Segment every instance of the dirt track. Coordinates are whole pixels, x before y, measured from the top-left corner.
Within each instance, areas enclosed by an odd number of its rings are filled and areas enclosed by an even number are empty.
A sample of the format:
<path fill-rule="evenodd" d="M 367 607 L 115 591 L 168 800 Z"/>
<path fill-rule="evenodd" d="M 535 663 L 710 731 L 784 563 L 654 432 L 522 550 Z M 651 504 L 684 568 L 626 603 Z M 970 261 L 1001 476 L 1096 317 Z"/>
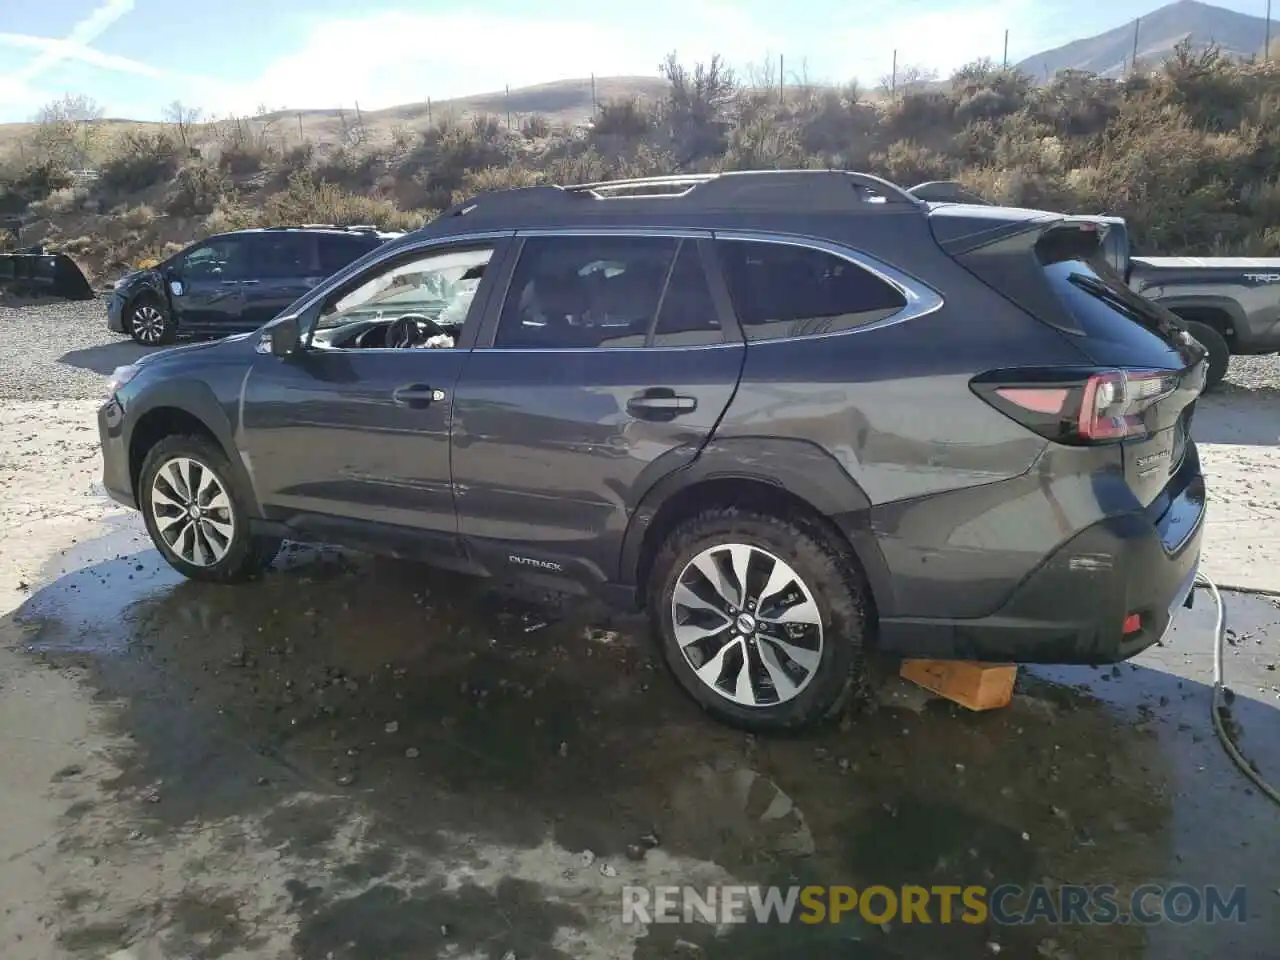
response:
<path fill-rule="evenodd" d="M 1209 604 L 1183 614 L 1167 644 L 1118 669 L 1028 672 L 1009 710 L 972 716 L 886 683 L 881 711 L 799 739 L 755 742 L 706 721 L 675 692 L 632 623 L 605 624 L 590 607 L 543 608 L 496 597 L 464 579 L 333 551 L 293 550 L 260 584 L 227 589 L 180 582 L 148 545 L 138 519 L 100 497 L 92 400 L 6 401 L 0 412 L 0 803 L 0 955 L 7 960 L 79 956 L 396 960 L 423 957 L 983 957 L 1078 957 L 1272 957 L 1280 933 L 1274 864 L 1280 817 L 1226 761 L 1209 731 Z M 732 880 L 795 883 L 1189 882 L 1249 887 L 1245 925 L 978 928 L 898 925 L 714 930 L 699 924 L 628 929 L 619 922 L 622 884 Z M 1280 588 L 1280 396 L 1239 389 L 1203 400 L 1195 424 L 1214 489 L 1205 568 L 1220 581 Z M 1274 781 L 1280 778 L 1280 606 L 1268 600 L 1229 596 L 1234 643 L 1227 655 L 1244 749 Z"/>

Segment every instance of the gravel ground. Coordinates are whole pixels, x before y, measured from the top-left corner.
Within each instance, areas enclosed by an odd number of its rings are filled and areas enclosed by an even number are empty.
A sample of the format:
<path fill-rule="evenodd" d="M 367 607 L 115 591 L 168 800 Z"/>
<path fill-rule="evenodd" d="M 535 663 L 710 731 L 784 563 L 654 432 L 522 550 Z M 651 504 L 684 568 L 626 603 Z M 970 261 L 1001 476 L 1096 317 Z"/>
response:
<path fill-rule="evenodd" d="M 109 331 L 106 325 L 106 297 L 87 302 L 49 301 L 21 304 L 11 300 L 0 300 L 0 400 L 19 400 L 91 399 L 102 395 L 103 379 L 117 366 L 128 363 L 145 351 L 126 337 Z"/>
<path fill-rule="evenodd" d="M 0 299 L 0 399 L 50 400 L 55 399 L 93 399 L 101 395 L 103 378 L 115 368 L 148 351 L 123 336 L 106 329 L 106 297 L 86 302 L 44 302 L 19 305 Z M 1233 357 L 1227 378 L 1228 390 L 1280 392 L 1280 356 Z"/>

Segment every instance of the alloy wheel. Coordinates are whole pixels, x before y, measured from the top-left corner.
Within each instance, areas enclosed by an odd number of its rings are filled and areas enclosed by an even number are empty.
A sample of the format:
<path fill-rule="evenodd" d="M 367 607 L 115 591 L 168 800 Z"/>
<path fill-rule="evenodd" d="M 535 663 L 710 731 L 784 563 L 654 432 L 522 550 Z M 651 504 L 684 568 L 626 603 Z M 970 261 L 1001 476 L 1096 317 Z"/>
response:
<path fill-rule="evenodd" d="M 156 471 L 151 488 L 151 511 L 158 532 L 173 553 L 189 564 L 202 567 L 213 566 L 225 557 L 230 547 L 235 531 L 235 519 L 230 498 L 222 481 L 212 469 L 191 457 L 176 457 L 167 461 Z"/>
<path fill-rule="evenodd" d="M 164 316 L 158 308 L 150 304 L 140 304 L 134 310 L 132 316 L 132 325 L 134 333 L 142 342 L 152 344 L 159 343 L 163 336 L 165 323 Z"/>
<path fill-rule="evenodd" d="M 766 549 L 732 542 L 708 548 L 689 561 L 677 579 L 671 602 L 672 631 L 682 655 L 699 680 L 721 697 L 744 707 L 769 707 L 788 702 L 800 694 L 814 678 L 822 658 L 824 635 L 819 607 L 810 588 L 790 565 Z"/>

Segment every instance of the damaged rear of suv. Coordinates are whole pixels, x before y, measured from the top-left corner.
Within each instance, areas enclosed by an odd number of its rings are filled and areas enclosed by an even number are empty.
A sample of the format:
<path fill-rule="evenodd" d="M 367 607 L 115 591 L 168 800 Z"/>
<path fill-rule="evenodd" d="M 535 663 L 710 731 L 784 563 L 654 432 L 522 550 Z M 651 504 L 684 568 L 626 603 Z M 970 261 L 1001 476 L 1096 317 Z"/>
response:
<path fill-rule="evenodd" d="M 1130 293 L 1099 252 L 1097 222 L 1023 210 L 925 202 L 874 176 L 833 171 L 776 171 L 521 189 L 479 196 L 337 273 L 250 337 L 154 354 L 117 375 L 100 418 L 107 490 L 142 511 L 157 548 L 184 575 L 222 582 L 249 578 L 269 564 L 283 538 L 334 542 L 647 608 L 657 644 L 678 683 L 710 713 L 754 730 L 796 727 L 833 714 L 859 685 L 865 653 L 1022 662 L 1097 663 L 1126 659 L 1157 640 L 1191 592 L 1206 494 L 1189 422 L 1206 373 L 1204 352 L 1170 314 Z"/>

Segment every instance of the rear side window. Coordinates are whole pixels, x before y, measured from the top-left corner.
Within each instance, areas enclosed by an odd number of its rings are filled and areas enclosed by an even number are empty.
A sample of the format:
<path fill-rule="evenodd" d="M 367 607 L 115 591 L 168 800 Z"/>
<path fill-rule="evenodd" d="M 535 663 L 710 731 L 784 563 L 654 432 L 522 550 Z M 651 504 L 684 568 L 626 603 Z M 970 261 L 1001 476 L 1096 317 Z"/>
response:
<path fill-rule="evenodd" d="M 828 334 L 851 329 L 892 316 L 907 305 L 902 292 L 854 263 L 824 251 L 789 244 L 753 241 L 717 240 L 716 246 L 735 310 L 747 339 L 754 341 Z"/>
<path fill-rule="evenodd" d="M 317 234 L 319 245 L 319 271 L 326 276 L 332 275 L 361 257 L 376 246 L 376 242 L 355 237 Z"/>
<path fill-rule="evenodd" d="M 304 277 L 314 273 L 314 238 L 308 235 L 285 233 L 275 234 L 265 233 L 247 237 L 251 254 L 248 275 L 264 279 L 280 279 Z"/>
<path fill-rule="evenodd" d="M 675 238 L 608 236 L 533 237 L 525 241 L 502 311 L 494 346 L 500 348 L 560 349 L 643 346 L 654 323 L 681 241 Z"/>

